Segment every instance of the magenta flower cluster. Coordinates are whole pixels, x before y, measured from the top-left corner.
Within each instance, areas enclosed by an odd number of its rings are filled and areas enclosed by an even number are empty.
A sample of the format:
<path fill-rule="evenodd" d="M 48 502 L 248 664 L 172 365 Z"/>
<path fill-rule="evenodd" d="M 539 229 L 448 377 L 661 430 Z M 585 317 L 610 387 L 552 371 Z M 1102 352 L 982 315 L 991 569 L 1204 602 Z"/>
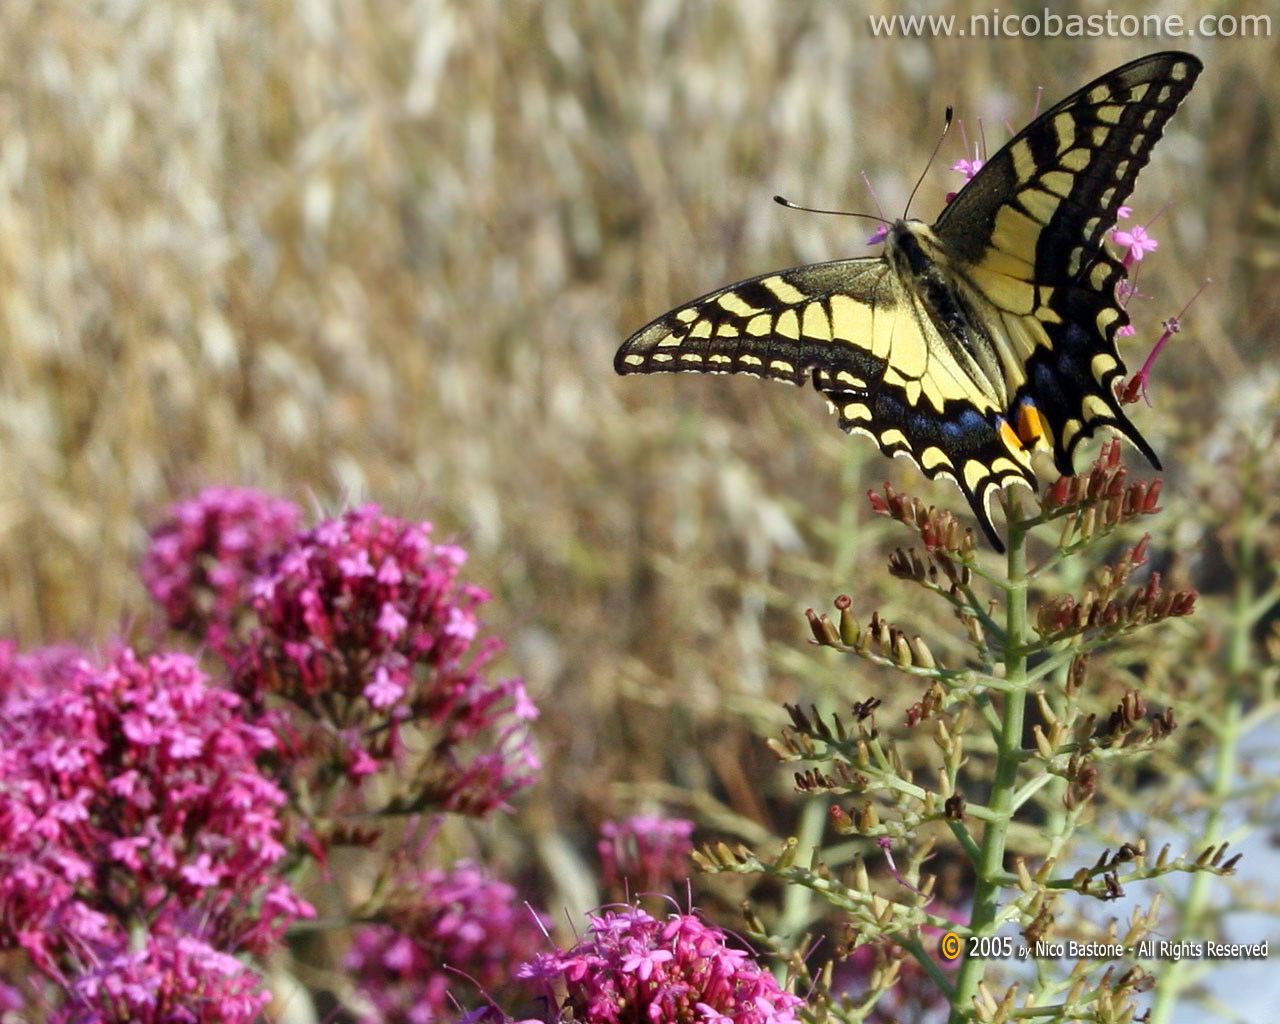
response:
<path fill-rule="evenodd" d="M 285 794 L 257 768 L 257 758 L 275 743 L 269 730 L 245 722 L 239 713 L 240 697 L 210 682 L 190 656 L 173 653 L 143 659 L 122 648 L 102 667 L 64 655 L 9 661 L 0 711 L 0 946 L 21 947 L 41 974 L 72 991 L 67 1020 L 136 1019 L 94 1005 L 121 1007 L 143 989 L 191 991 L 209 987 L 210 959 L 194 949 L 266 951 L 296 918 L 313 913 L 274 869 L 284 853 L 278 816 Z M 137 935 L 148 936 L 147 952 L 131 954 Z M 227 980 L 229 960 L 214 968 Z"/>
<path fill-rule="evenodd" d="M 520 974 L 543 984 L 546 996 L 563 1017 L 598 1024 L 658 1024 L 662 1022 L 721 1024 L 794 1024 L 802 999 L 785 991 L 746 951 L 729 946 L 725 933 L 692 915 L 674 914 L 662 922 L 636 907 L 592 917 L 588 935 L 571 949 L 539 957 L 521 969 Z"/>
<path fill-rule="evenodd" d="M 489 878 L 479 866 L 464 861 L 449 871 L 430 869 L 400 879 L 394 901 L 381 916 L 388 923 L 359 929 L 346 963 L 358 991 L 374 1012 L 363 1017 L 364 1024 L 419 1024 L 449 1018 L 458 1008 L 452 1000 L 478 988 L 491 997 L 510 984 L 513 966 L 531 957 L 544 943 L 550 920 L 528 908 L 510 885 Z"/>
<path fill-rule="evenodd" d="M 619 822 L 606 822 L 601 825 L 601 838 L 597 845 L 604 881 L 613 889 L 629 883 L 635 892 L 652 891 L 688 878 L 692 845 L 693 822 L 685 819 L 672 819 L 648 815 L 636 815 Z"/>
<path fill-rule="evenodd" d="M 431 524 L 402 521 L 369 504 L 316 526 L 274 557 L 252 583 L 252 604 L 258 624 L 251 633 L 237 672 L 239 689 L 257 702 L 271 692 L 324 721 L 324 730 L 296 737 L 298 747 L 327 758 L 352 782 L 393 767 L 410 797 L 388 810 L 408 812 L 443 809 L 477 816 L 502 805 L 514 791 L 531 783 L 540 766 L 527 730 L 537 712 L 519 679 L 493 680 L 481 670 L 501 645 L 494 638 L 479 640 L 478 607 L 490 598 L 483 589 L 458 582 L 466 554 L 460 547 L 431 541 Z M 431 730 L 430 757 L 413 759 L 402 732 L 406 724 Z"/>
<path fill-rule="evenodd" d="M 258 1021 L 269 999 L 253 961 L 276 949 L 293 922 L 316 913 L 283 878 L 309 855 L 324 864 L 330 843 L 374 846 L 384 817 L 448 811 L 479 815 L 503 806 L 540 768 L 528 729 L 537 712 L 518 679 L 493 679 L 486 670 L 501 644 L 482 635 L 478 612 L 490 595 L 460 579 L 464 550 L 431 540 L 431 524 L 401 521 L 370 504 L 301 533 L 298 507 L 255 491 L 217 486 L 173 507 L 154 534 L 141 571 L 168 624 L 216 656 L 222 677 L 211 681 L 191 655 L 167 651 L 144 657 L 123 645 L 96 662 L 69 647 L 19 654 L 12 643 L 0 640 L 0 954 L 0 1003 L 60 1024 Z M 464 863 L 449 871 L 407 867 L 379 883 L 372 926 L 358 932 L 351 965 L 378 1020 L 429 1020 L 457 1011 L 456 991 L 495 990 L 542 943 L 547 923 L 522 906 L 512 889 Z M 379 786 L 360 785 L 379 772 Z"/>
<path fill-rule="evenodd" d="M 88 969 L 72 986 L 73 999 L 50 1017 L 51 1024 L 247 1024 L 262 1020 L 261 1011 L 270 1001 L 270 993 L 260 989 L 260 978 L 233 957 L 192 936 L 149 936 L 144 951 L 119 953 Z"/>
<path fill-rule="evenodd" d="M 174 504 L 154 529 L 139 571 L 144 584 L 172 628 L 189 634 L 222 654 L 228 654 L 235 639 L 236 629 L 249 605 L 249 587 L 267 557 L 292 540 L 299 528 L 302 513 L 294 503 L 248 488 L 213 486 L 191 499 Z"/>

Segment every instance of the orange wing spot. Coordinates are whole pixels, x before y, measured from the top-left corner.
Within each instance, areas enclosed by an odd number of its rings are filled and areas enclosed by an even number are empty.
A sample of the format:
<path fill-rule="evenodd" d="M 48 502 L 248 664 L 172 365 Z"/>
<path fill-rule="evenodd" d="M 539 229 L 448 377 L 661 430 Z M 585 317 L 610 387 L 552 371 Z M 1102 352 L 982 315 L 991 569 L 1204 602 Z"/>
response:
<path fill-rule="evenodd" d="M 1020 454 L 1023 449 L 1023 445 L 1022 440 L 1006 420 L 1002 416 L 999 420 L 998 431 L 1008 451 Z"/>
<path fill-rule="evenodd" d="M 1048 422 L 1032 401 L 1024 401 L 1019 406 L 1018 415 L 1017 436 L 1022 440 L 1022 449 L 1029 452 L 1043 443 L 1047 448 L 1050 444 L 1049 438 L 1050 428 Z"/>
<path fill-rule="evenodd" d="M 998 459 L 992 463 L 993 472 L 1001 464 L 1015 468 L 1020 468 L 1027 471 L 1031 471 L 1031 463 L 1029 452 L 1035 443 L 1028 444 L 1020 433 L 1021 426 L 1024 421 L 1020 414 L 1019 419 L 1019 430 L 1015 430 L 1013 426 L 1003 417 L 999 418 L 997 428 L 999 436 L 1012 460 Z"/>

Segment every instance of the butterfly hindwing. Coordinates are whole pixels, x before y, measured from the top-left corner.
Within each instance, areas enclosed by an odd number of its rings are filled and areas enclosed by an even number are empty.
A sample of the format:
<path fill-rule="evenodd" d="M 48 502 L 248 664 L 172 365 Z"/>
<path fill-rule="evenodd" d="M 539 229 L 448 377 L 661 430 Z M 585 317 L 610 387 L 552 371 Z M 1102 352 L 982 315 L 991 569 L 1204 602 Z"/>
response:
<path fill-rule="evenodd" d="M 1141 59 L 1102 76 L 1040 116 L 993 156 L 945 209 L 933 228 L 903 219 L 890 226 L 883 256 L 843 260 L 778 271 L 717 290 L 652 322 L 623 343 L 614 363 L 621 374 L 678 371 L 745 373 L 800 385 L 809 378 L 830 402 L 844 430 L 870 435 L 886 455 L 906 454 L 929 476 L 955 479 L 996 550 L 1004 550 L 988 514 L 993 491 L 1013 481 L 1036 487 L 1030 452 L 1046 444 L 1060 472 L 1071 472 L 1074 447 L 1104 424 L 1125 433 L 1158 467 L 1154 452 L 1120 410 L 1111 384 L 1124 369 L 1115 346 L 1116 331 L 1128 321 L 1115 293 L 1126 272 L 1102 245 L 1163 127 L 1200 72 L 1200 62 L 1188 54 L 1164 53 Z"/>

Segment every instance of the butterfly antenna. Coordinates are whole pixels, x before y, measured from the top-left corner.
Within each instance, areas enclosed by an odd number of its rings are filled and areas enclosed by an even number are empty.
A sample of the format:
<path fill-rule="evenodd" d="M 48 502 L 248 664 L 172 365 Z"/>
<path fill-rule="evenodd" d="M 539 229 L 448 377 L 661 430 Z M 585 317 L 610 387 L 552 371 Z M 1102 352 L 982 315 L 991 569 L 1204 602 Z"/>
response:
<path fill-rule="evenodd" d="M 953 119 L 953 109 L 949 104 L 946 108 L 943 128 L 940 133 L 934 148 L 926 165 L 910 194 L 903 215 L 905 219 L 915 196 L 936 157 L 941 145 L 951 126 Z"/>
<path fill-rule="evenodd" d="M 815 208 L 797 204 L 780 195 L 775 195 L 773 198 L 776 203 L 789 209 L 805 212 L 821 214 L 834 215 L 873 220 L 879 223 L 887 223 L 884 218 L 858 212 Z"/>

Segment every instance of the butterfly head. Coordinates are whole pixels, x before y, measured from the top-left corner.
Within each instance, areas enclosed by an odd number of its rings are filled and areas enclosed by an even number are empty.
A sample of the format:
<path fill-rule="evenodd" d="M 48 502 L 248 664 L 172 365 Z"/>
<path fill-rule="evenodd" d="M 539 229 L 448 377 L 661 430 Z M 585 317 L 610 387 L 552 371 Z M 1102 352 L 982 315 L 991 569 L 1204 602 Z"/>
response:
<path fill-rule="evenodd" d="M 942 253 L 941 243 L 931 227 L 922 221 L 913 218 L 896 220 L 890 227 L 884 239 L 884 258 L 902 279 L 919 279 L 927 277 L 931 269 L 936 266 Z"/>

